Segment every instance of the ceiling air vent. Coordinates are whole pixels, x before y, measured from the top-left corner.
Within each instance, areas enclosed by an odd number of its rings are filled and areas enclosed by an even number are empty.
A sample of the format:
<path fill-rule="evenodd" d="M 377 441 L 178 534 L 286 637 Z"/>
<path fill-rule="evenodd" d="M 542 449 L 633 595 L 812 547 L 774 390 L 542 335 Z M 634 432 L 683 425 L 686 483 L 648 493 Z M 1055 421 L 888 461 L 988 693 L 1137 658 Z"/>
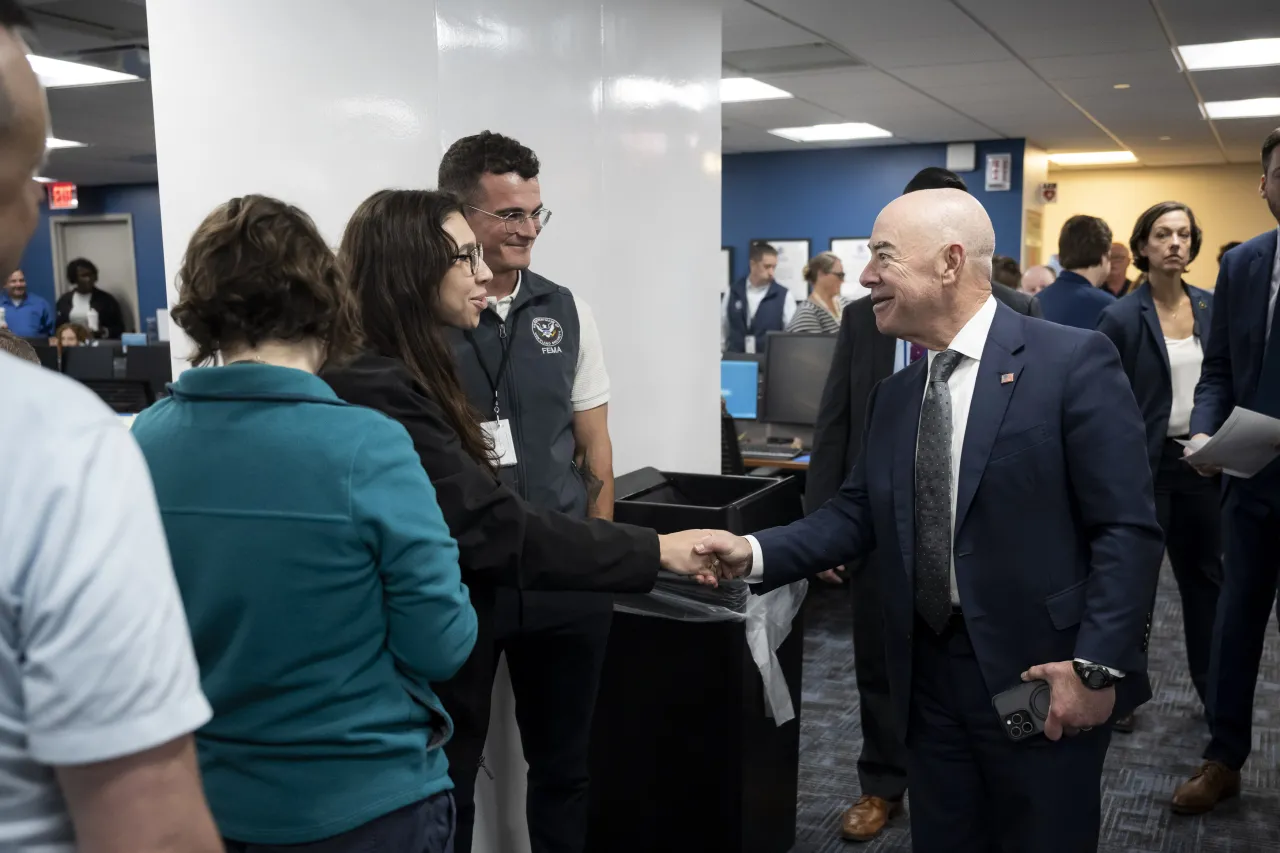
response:
<path fill-rule="evenodd" d="M 863 63 L 825 42 L 801 45 L 726 52 L 722 58 L 723 64 L 749 76 L 794 72 L 863 67 Z"/>

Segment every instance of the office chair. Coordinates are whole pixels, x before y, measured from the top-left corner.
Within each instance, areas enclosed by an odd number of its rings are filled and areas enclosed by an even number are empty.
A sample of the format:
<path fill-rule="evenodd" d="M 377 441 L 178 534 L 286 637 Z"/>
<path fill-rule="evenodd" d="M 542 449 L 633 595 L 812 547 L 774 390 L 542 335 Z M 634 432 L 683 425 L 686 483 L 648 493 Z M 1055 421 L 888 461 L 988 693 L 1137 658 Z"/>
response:
<path fill-rule="evenodd" d="M 128 347 L 125 353 L 126 377 L 130 379 L 143 380 L 148 382 L 155 398 L 167 396 L 167 385 L 173 378 L 169 343 Z"/>
<path fill-rule="evenodd" d="M 118 414 L 137 414 L 155 402 L 155 395 L 148 381 L 135 379 L 81 379 L 82 384 L 92 390 Z"/>
<path fill-rule="evenodd" d="M 746 471 L 739 444 L 735 421 L 722 404 L 721 426 L 722 475 L 745 475 Z"/>
<path fill-rule="evenodd" d="M 115 375 L 114 366 L 115 350 L 109 347 L 95 346 L 82 346 L 80 347 L 67 347 L 62 350 L 61 366 L 64 373 L 70 377 L 81 381 L 92 380 L 106 380 L 113 379 Z"/>

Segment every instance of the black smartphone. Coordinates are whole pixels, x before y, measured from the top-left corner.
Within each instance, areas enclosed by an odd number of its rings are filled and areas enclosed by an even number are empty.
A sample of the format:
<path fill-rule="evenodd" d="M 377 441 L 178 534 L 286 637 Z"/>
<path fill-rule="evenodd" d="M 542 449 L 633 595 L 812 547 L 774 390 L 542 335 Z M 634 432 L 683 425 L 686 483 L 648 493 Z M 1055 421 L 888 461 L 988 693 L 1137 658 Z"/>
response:
<path fill-rule="evenodd" d="M 993 697 L 992 703 L 1001 721 L 1002 727 L 1011 740 L 1020 741 L 1043 733 L 1045 720 L 1049 711 L 1051 693 L 1048 683 L 1042 680 L 1035 680 L 1022 683 Z"/>

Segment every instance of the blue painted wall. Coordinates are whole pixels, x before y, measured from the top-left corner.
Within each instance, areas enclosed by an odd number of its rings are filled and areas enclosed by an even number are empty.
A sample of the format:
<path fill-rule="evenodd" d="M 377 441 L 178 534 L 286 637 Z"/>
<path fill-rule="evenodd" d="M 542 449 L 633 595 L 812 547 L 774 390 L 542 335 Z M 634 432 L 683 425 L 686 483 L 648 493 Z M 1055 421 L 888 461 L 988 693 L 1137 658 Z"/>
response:
<path fill-rule="evenodd" d="M 127 185 L 78 188 L 79 208 L 74 211 L 57 211 L 54 216 L 66 216 L 132 213 L 138 284 L 139 310 L 145 330 L 145 317 L 154 316 L 157 309 L 165 308 L 167 303 L 158 186 L 154 184 Z M 57 291 L 56 284 L 64 278 L 65 270 L 54 270 L 51 242 L 50 212 L 42 202 L 39 223 L 24 253 L 21 266 L 26 276 L 30 290 L 54 303 Z"/>
<path fill-rule="evenodd" d="M 733 247 L 733 274 L 735 279 L 747 275 L 747 248 L 753 239 L 809 239 L 811 255 L 828 249 L 831 238 L 869 237 L 879 210 L 899 195 L 909 180 L 925 166 L 946 166 L 946 145 L 935 144 L 725 155 L 722 162 L 722 246 Z M 998 253 L 1020 258 L 1024 139 L 977 143 L 977 171 L 960 175 L 994 221 Z M 987 193 L 983 188 L 986 154 L 1011 153 L 1013 162 L 1013 181 L 1011 190 Z M 854 278 L 862 272 L 849 270 Z"/>

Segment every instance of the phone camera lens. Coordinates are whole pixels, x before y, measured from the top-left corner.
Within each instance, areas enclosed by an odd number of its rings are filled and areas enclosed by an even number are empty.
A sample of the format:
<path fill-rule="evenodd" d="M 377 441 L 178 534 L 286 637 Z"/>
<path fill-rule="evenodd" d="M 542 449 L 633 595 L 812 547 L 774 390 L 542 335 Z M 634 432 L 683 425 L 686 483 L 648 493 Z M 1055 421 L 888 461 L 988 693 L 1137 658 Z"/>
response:
<path fill-rule="evenodd" d="M 1021 729 L 1024 734 L 1031 734 L 1034 730 L 1034 726 L 1030 723 L 1022 723 Z"/>

